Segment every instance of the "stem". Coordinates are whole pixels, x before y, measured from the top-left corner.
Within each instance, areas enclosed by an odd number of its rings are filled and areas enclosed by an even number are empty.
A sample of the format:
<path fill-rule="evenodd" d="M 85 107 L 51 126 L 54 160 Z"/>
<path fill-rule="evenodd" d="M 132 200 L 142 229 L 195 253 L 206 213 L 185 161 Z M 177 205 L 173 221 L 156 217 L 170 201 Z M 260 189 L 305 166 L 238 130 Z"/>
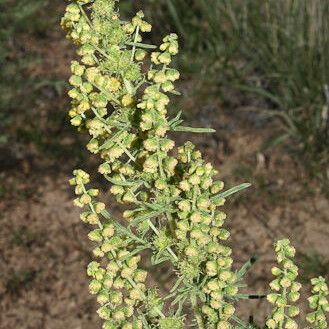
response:
<path fill-rule="evenodd" d="M 196 321 L 197 321 L 198 327 L 200 329 L 206 329 L 205 324 L 204 326 L 202 315 L 199 307 L 198 305 L 197 298 L 193 293 L 190 298 Z"/>
<path fill-rule="evenodd" d="M 123 146 L 120 142 L 116 142 L 118 145 L 125 153 L 130 159 L 131 161 L 136 162 L 136 160 L 134 156 L 128 151 L 126 147 Z"/>
<path fill-rule="evenodd" d="M 159 141 L 158 139 L 157 155 L 158 161 L 159 171 L 161 178 L 165 179 L 166 181 L 167 177 L 164 171 L 163 170 L 162 164 L 162 160 L 160 156 L 159 157 L 160 147 Z M 175 238 L 176 237 L 175 232 L 173 221 L 173 219 L 170 213 L 171 212 L 166 212 L 166 216 L 169 227 L 171 233 L 173 238 Z M 167 187 L 165 190 L 166 197 L 167 203 L 168 202 L 170 193 L 169 192 Z M 176 255 L 176 257 L 176 262 L 178 259 Z"/>
<path fill-rule="evenodd" d="M 136 45 L 138 38 L 140 28 L 141 27 L 137 26 L 135 34 L 133 46 L 132 51 L 131 58 L 131 62 L 133 62 L 135 55 L 136 49 Z"/>
<path fill-rule="evenodd" d="M 285 286 L 283 289 L 282 295 L 285 300 L 286 300 L 287 296 L 287 289 Z M 284 318 L 281 322 L 280 320 L 279 327 L 279 329 L 282 329 L 284 324 L 284 320 L 285 322 Z M 284 276 L 286 276 L 287 272 L 285 268 L 284 272 Z M 285 306 L 281 307 L 283 308 L 283 312 L 285 313 Z"/>
<path fill-rule="evenodd" d="M 81 12 L 83 16 L 86 20 L 90 26 L 91 28 L 93 24 L 92 23 L 88 16 L 83 8 L 83 6 L 81 4 L 77 3 Z"/>
<path fill-rule="evenodd" d="M 168 221 L 170 231 L 173 237 L 176 238 L 175 228 L 174 225 L 174 221 L 172 216 L 170 212 L 166 212 L 166 216 Z M 169 199 L 168 197 L 167 200 Z"/>

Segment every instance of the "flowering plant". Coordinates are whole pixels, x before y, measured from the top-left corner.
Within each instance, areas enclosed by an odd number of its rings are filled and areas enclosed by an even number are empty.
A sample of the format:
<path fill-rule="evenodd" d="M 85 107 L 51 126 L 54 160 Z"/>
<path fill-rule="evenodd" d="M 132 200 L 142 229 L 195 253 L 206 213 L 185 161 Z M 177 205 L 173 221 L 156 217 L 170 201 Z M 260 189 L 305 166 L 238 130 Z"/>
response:
<path fill-rule="evenodd" d="M 234 301 L 249 297 L 239 293 L 243 277 L 252 262 L 248 263 L 239 270 L 233 270 L 232 250 L 225 242 L 231 234 L 223 227 L 227 215 L 221 210 L 226 197 L 249 186 L 244 184 L 225 191 L 223 182 L 215 179 L 217 172 L 190 141 L 175 149 L 175 142 L 168 136 L 168 132 L 212 133 L 211 129 L 186 127 L 182 125 L 181 114 L 169 120 L 167 110 L 170 94 L 180 94 L 175 90 L 174 82 L 179 79 L 180 73 L 171 66 L 172 59 L 178 52 L 178 39 L 176 33 L 166 36 L 159 48 L 143 42 L 142 34 L 151 31 L 151 25 L 145 21 L 143 13 L 139 11 L 129 23 L 121 20 L 114 0 L 79 0 L 69 3 L 61 24 L 78 48 L 79 61 L 72 62 L 69 95 L 72 99 L 71 122 L 80 131 L 87 131 L 91 137 L 87 147 L 90 152 L 98 154 L 102 162 L 98 170 L 110 184 L 110 191 L 124 208 L 122 216 L 126 224 L 115 218 L 97 198 L 100 191 L 89 187 L 90 175 L 81 170 L 75 170 L 70 183 L 75 186 L 75 205 L 85 209 L 80 218 L 93 227 L 88 236 L 95 245 L 93 252 L 96 260 L 89 264 L 87 272 L 91 279 L 90 292 L 95 295 L 100 306 L 98 313 L 104 321 L 103 329 L 139 329 L 143 328 L 180 329 L 192 326 L 200 329 L 231 328 L 235 325 L 246 326 L 235 314 Z M 297 291 L 298 286 L 293 283 L 297 269 L 284 258 L 293 254 L 284 240 L 276 245 L 284 270 L 272 270 L 279 278 L 271 285 L 278 293 L 269 295 L 268 300 L 277 306 L 267 324 L 269 328 L 293 328 L 291 318 L 298 310 L 288 305 L 287 294 Z M 143 250 L 151 250 L 151 262 L 154 267 L 167 261 L 171 263 L 178 278 L 167 296 L 161 296 L 160 287 L 150 287 L 147 279 L 148 273 L 139 266 Z M 316 312 L 328 310 L 328 304 L 323 303 L 326 292 L 322 278 L 314 283 L 317 295 L 311 300 L 311 307 L 316 310 L 307 319 L 313 323 L 324 323 Z M 284 318 L 287 309 L 290 318 Z"/>

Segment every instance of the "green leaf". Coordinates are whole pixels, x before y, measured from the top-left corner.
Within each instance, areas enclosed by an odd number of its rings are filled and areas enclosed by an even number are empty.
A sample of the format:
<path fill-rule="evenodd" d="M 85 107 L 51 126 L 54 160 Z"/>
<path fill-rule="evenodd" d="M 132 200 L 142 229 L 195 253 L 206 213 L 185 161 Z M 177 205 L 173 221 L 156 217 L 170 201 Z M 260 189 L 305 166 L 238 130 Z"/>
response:
<path fill-rule="evenodd" d="M 140 48 L 149 49 L 155 49 L 158 47 L 154 45 L 153 45 L 135 42 L 126 42 L 127 45 L 131 46 L 135 46 Z"/>
<path fill-rule="evenodd" d="M 266 295 L 262 295 L 248 294 L 238 294 L 233 297 L 237 300 L 246 299 L 261 299 L 266 297 Z"/>
<path fill-rule="evenodd" d="M 167 261 L 170 261 L 171 259 L 170 257 L 166 256 L 162 256 L 159 254 L 155 255 L 154 254 L 151 258 L 151 264 L 154 265 L 158 265 Z"/>
<path fill-rule="evenodd" d="M 216 130 L 209 128 L 197 128 L 181 126 L 176 126 L 172 128 L 173 131 L 180 132 L 184 132 L 201 133 L 215 133 L 216 131 Z"/>
<path fill-rule="evenodd" d="M 120 232 L 123 234 L 124 234 L 129 237 L 135 241 L 145 245 L 149 244 L 144 240 L 140 238 L 133 233 L 127 228 L 118 223 L 113 217 L 107 210 L 105 210 L 102 212 L 102 216 L 106 219 L 108 220 L 114 225 L 118 232 Z"/>
<path fill-rule="evenodd" d="M 251 268 L 256 261 L 257 261 L 257 257 L 252 256 L 246 263 L 245 263 L 237 273 L 237 278 L 238 280 L 244 276 Z"/>
<path fill-rule="evenodd" d="M 225 198 L 229 196 L 239 192 L 245 189 L 250 187 L 253 184 L 248 183 L 244 183 L 230 189 L 220 193 L 211 198 L 212 201 L 214 201 L 220 198 Z"/>
<path fill-rule="evenodd" d="M 179 91 L 173 90 L 171 91 L 169 91 L 169 93 L 177 96 L 181 96 L 182 95 Z"/>
<path fill-rule="evenodd" d="M 111 183 L 115 185 L 131 187 L 135 186 L 139 186 L 145 183 L 142 181 L 121 181 L 114 179 L 107 175 L 104 175 L 105 178 Z"/>
<path fill-rule="evenodd" d="M 140 216 L 135 217 L 130 223 L 129 226 L 136 225 L 143 221 L 148 220 L 155 217 L 159 216 L 161 214 L 165 213 L 165 210 L 161 210 L 159 211 L 151 211 L 147 212 Z"/>
<path fill-rule="evenodd" d="M 232 318 L 235 322 L 241 326 L 241 327 L 238 328 L 250 328 L 248 324 L 244 323 L 241 319 L 234 315 L 233 314 Z"/>
<path fill-rule="evenodd" d="M 274 103 L 280 106 L 281 107 L 283 107 L 282 100 L 281 102 L 280 98 L 273 94 L 260 87 L 244 85 L 237 85 L 237 88 L 243 91 L 254 93 L 267 98 L 271 100 Z"/>
<path fill-rule="evenodd" d="M 176 126 L 183 122 L 183 120 L 181 120 L 182 111 L 179 111 L 176 116 L 176 117 L 169 121 L 168 123 L 170 127 Z"/>
<path fill-rule="evenodd" d="M 262 146 L 262 150 L 267 150 L 275 147 L 280 144 L 292 136 L 291 135 L 289 132 L 280 135 L 275 138 L 267 140 Z"/>

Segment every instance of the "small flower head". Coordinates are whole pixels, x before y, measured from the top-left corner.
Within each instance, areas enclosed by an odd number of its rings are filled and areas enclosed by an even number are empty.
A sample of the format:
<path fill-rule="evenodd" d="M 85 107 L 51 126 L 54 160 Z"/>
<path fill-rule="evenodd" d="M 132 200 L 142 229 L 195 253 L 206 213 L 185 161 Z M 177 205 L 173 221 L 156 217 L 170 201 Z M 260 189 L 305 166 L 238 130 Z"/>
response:
<path fill-rule="evenodd" d="M 295 254 L 295 249 L 290 244 L 290 240 L 279 240 L 275 245 L 275 250 L 277 254 L 277 261 L 282 268 L 278 267 L 272 267 L 272 273 L 276 278 L 269 284 L 273 292 L 267 295 L 267 299 L 274 307 L 271 316 L 266 323 L 269 328 L 283 327 L 289 329 L 297 329 L 297 323 L 292 319 L 299 314 L 299 308 L 291 304 L 299 300 L 299 294 L 300 284 L 295 281 L 298 273 L 298 269 L 291 258 L 293 258 Z"/>
<path fill-rule="evenodd" d="M 320 276 L 320 277 L 311 279 L 312 289 L 312 296 L 308 299 L 310 308 L 313 312 L 308 313 L 306 319 L 310 324 L 316 328 L 327 328 L 327 322 L 326 313 L 329 312 L 329 304 L 328 300 L 329 290 L 324 278 Z"/>

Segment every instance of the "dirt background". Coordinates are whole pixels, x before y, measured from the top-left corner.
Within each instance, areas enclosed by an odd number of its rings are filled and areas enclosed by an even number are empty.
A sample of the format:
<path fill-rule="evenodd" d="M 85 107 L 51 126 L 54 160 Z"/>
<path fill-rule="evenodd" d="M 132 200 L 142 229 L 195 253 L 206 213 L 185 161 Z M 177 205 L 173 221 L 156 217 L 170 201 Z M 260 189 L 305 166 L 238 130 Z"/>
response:
<path fill-rule="evenodd" d="M 79 211 L 72 206 L 73 193 L 68 184 L 73 168 L 91 168 L 95 166 L 84 147 L 84 139 L 69 127 L 66 117 L 69 102 L 64 93 L 60 94 L 53 85 L 45 84 L 38 99 L 34 101 L 30 114 L 43 133 L 42 147 L 33 140 L 14 142 L 9 146 L 1 149 L 0 168 L 0 329 L 83 329 L 100 328 L 101 323 L 96 314 L 96 302 L 88 292 L 88 280 L 85 269 L 91 257 L 91 247 L 86 238 L 88 230 L 79 219 Z M 250 189 L 230 199 L 226 206 L 229 220 L 227 224 L 232 234 L 230 242 L 233 248 L 236 269 L 253 256 L 257 256 L 258 260 L 247 276 L 248 292 L 262 294 L 268 292 L 268 284 L 271 279 L 270 268 L 274 264 L 273 241 L 287 236 L 298 250 L 297 260 L 301 270 L 300 280 L 304 282 L 316 275 L 328 276 L 329 260 L 329 205 L 319 183 L 309 178 L 297 158 L 291 155 L 285 145 L 272 149 L 263 150 L 263 145 L 279 127 L 254 112 L 252 102 L 242 106 L 239 94 L 228 95 L 232 100 L 231 107 L 225 107 L 218 96 L 208 96 L 202 80 L 196 76 L 183 79 L 178 88 L 184 96 L 174 101 L 174 108 L 185 110 L 186 122 L 192 126 L 203 126 L 215 128 L 218 133 L 207 136 L 193 136 L 189 134 L 173 135 L 179 144 L 189 138 L 203 151 L 206 157 L 216 165 L 227 188 L 246 181 L 254 184 Z M 27 72 L 32 78 L 50 77 L 65 81 L 69 74 L 69 64 L 74 55 L 73 49 L 56 24 L 43 36 L 23 35 L 17 40 L 24 52 L 31 54 L 37 53 L 42 59 L 40 63 L 29 68 Z M 254 316 L 256 322 L 262 324 L 269 307 L 265 301 L 245 301 L 240 303 L 239 314 L 247 321 L 249 316 Z M 152 280 L 159 280 L 166 288 L 173 278 L 163 269 L 154 274 Z M 25 115 L 16 113 L 14 127 L 25 125 Z M 108 195 L 104 182 L 99 181 L 99 186 L 103 188 L 105 199 Z M 309 294 L 309 285 L 304 284 L 305 293 Z M 305 294 L 301 303 L 305 314 Z M 51 119 L 55 116 L 59 117 L 55 124 Z M 61 10 L 55 13 L 59 18 Z"/>

